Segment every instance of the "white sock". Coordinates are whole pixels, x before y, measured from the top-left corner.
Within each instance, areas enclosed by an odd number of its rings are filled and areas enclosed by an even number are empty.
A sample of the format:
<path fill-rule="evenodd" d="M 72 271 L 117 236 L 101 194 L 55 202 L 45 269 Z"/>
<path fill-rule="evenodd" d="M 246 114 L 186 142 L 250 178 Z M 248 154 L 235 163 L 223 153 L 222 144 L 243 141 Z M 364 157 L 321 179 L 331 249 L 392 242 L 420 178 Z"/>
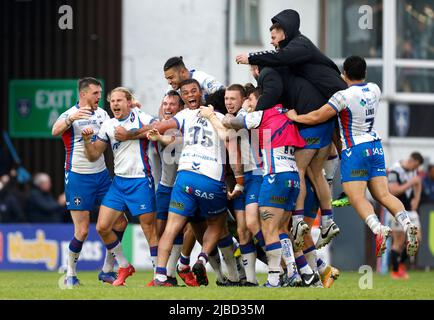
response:
<path fill-rule="evenodd" d="M 322 259 L 318 259 L 317 262 L 317 268 L 320 274 L 322 275 L 326 271 L 327 265 Z"/>
<path fill-rule="evenodd" d="M 255 246 L 252 240 L 251 242 L 245 245 L 240 245 L 240 249 L 242 257 L 242 260 L 246 277 L 246 281 L 252 283 L 257 283 L 256 274 L 256 259 L 257 255 Z"/>
<path fill-rule="evenodd" d="M 315 247 L 312 251 L 312 247 L 306 250 L 306 252 L 303 252 L 307 262 L 310 268 L 315 272 L 318 270 L 317 265 L 317 256 Z"/>
<path fill-rule="evenodd" d="M 280 264 L 281 259 L 282 255 L 282 249 L 283 248 L 279 247 L 274 249 L 266 251 L 268 264 L 268 281 L 271 285 L 276 286 L 279 284 Z"/>
<path fill-rule="evenodd" d="M 232 245 L 225 247 L 219 247 L 226 265 L 228 273 L 228 279 L 233 282 L 237 282 L 240 280 L 238 272 L 236 259 L 233 254 Z"/>
<path fill-rule="evenodd" d="M 167 276 L 171 277 L 175 277 L 176 276 L 175 271 L 176 273 L 176 268 L 179 257 L 181 253 L 182 248 L 182 244 L 178 245 L 173 245 L 167 264 Z"/>
<path fill-rule="evenodd" d="M 370 214 L 365 220 L 365 222 L 372 231 L 374 234 L 378 234 L 380 232 L 381 228 L 381 224 L 376 214 Z"/>
<path fill-rule="evenodd" d="M 102 266 L 102 271 L 105 273 L 112 272 L 114 268 L 115 260 L 111 253 L 106 249 L 106 253 L 103 268 Z"/>
<path fill-rule="evenodd" d="M 115 258 L 118 263 L 119 267 L 123 268 L 127 268 L 129 265 L 129 263 L 125 256 L 124 256 L 121 243 L 119 241 L 118 244 L 114 247 L 113 248 L 108 250 L 111 255 Z"/>
<path fill-rule="evenodd" d="M 222 282 L 224 282 L 224 276 L 221 269 L 221 262 L 220 257 L 218 252 L 217 250 L 217 254 L 208 256 L 208 261 L 212 267 L 215 272 L 217 280 L 217 281 Z"/>
<path fill-rule="evenodd" d="M 287 272 L 290 277 L 294 272 L 294 268 L 293 267 L 295 263 L 295 259 L 292 244 L 287 234 L 281 234 L 279 235 L 282 248 L 282 258 L 284 262 L 287 267 Z M 295 270 L 296 272 L 296 267 Z"/>
<path fill-rule="evenodd" d="M 76 276 L 76 268 L 77 262 L 79 258 L 81 252 L 75 253 L 70 250 L 68 251 L 67 270 L 67 276 Z"/>
<path fill-rule="evenodd" d="M 407 211 L 400 211 L 402 212 L 398 212 L 395 216 L 395 219 L 400 223 L 404 230 L 404 232 L 407 232 L 408 225 L 411 224 L 411 221 L 408 215 Z"/>

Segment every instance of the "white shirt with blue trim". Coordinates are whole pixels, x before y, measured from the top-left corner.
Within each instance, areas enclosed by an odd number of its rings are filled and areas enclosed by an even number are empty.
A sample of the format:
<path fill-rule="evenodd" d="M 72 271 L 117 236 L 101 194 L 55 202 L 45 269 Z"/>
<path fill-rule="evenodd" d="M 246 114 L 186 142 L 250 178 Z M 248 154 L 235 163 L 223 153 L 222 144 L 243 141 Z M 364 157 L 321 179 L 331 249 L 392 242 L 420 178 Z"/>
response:
<path fill-rule="evenodd" d="M 354 85 L 344 90 L 339 91 L 331 97 L 328 103 L 338 114 L 342 144 L 342 150 L 346 149 L 362 143 L 369 142 L 381 139 L 377 132 L 373 129 L 375 118 L 378 108 L 381 95 L 381 89 L 374 83 Z"/>
<path fill-rule="evenodd" d="M 116 127 L 120 126 L 124 127 L 127 131 L 136 130 L 145 125 L 148 125 L 157 119 L 134 108 L 126 118 L 118 120 L 119 119 L 113 118 L 108 120 L 103 123 L 97 137 L 100 140 L 110 144 L 114 157 L 114 171 L 115 175 L 126 178 L 138 178 L 151 176 L 151 168 L 148 155 L 148 148 L 149 140 L 145 139 L 126 140 L 122 142 L 118 141 L 114 138 Z"/>
<path fill-rule="evenodd" d="M 224 142 L 219 137 L 217 132 L 213 127 L 210 121 L 199 116 L 200 109 L 193 110 L 185 109 L 176 114 L 173 118 L 177 123 L 177 127 L 183 134 L 183 145 L 178 167 L 178 172 L 184 170 L 193 172 L 204 175 L 212 179 L 219 181 L 224 181 L 225 177 L 226 150 Z M 217 117 L 221 120 L 224 118 L 223 114 L 216 112 Z"/>

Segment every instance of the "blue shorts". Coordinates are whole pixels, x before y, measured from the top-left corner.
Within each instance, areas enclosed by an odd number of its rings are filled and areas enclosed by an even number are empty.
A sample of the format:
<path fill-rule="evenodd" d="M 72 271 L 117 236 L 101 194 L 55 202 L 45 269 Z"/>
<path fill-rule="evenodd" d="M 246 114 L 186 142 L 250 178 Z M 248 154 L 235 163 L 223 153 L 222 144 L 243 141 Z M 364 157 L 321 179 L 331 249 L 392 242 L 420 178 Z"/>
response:
<path fill-rule="evenodd" d="M 310 218 L 315 219 L 317 215 L 319 207 L 319 201 L 316 194 L 312 184 L 311 184 L 310 180 L 307 176 L 305 180 L 306 182 L 306 195 L 304 203 L 304 216 Z"/>
<path fill-rule="evenodd" d="M 385 162 L 383 148 L 380 140 L 369 142 L 359 144 L 347 149 L 343 150 L 341 154 L 342 157 L 341 162 L 341 182 L 358 181 L 369 181 L 371 178 L 379 176 L 386 176 Z"/>
<path fill-rule="evenodd" d="M 99 173 L 91 174 L 81 174 L 70 171 L 65 172 L 65 189 L 66 205 L 68 210 L 87 211 L 93 210 L 95 206 L 99 206 L 110 187 L 111 183 L 111 178 L 107 169 Z"/>
<path fill-rule="evenodd" d="M 259 207 L 272 207 L 284 209 L 286 211 L 291 211 L 295 209 L 295 205 L 300 189 L 300 181 L 298 172 L 281 172 L 283 173 L 270 174 L 263 177 L 263 181 L 261 185 L 259 199 Z"/>
<path fill-rule="evenodd" d="M 173 187 L 169 187 L 159 184 L 157 189 L 156 196 L 157 218 L 158 219 L 163 220 L 167 220 L 169 208 L 169 205 L 172 191 Z"/>
<path fill-rule="evenodd" d="M 299 130 L 300 135 L 302 136 L 304 140 L 306 145 L 302 149 L 319 149 L 325 147 L 331 143 L 334 126 L 334 121 L 330 121 L 323 123 L 310 127 Z"/>
<path fill-rule="evenodd" d="M 227 211 L 227 200 L 226 187 L 225 183 L 215 180 L 203 175 L 187 171 L 179 171 L 172 192 L 169 208 L 169 211 L 175 213 L 188 217 L 198 216 L 207 219 Z"/>
<path fill-rule="evenodd" d="M 125 178 L 117 176 L 116 175 L 109 190 L 103 200 L 102 205 L 118 211 L 126 212 L 127 207 L 133 216 L 137 216 L 145 213 L 156 212 L 154 182 L 152 177 L 138 178 Z"/>
<path fill-rule="evenodd" d="M 233 209 L 236 211 L 245 211 L 246 206 L 252 203 L 257 203 L 258 201 L 260 188 L 262 183 L 263 177 L 262 179 L 262 174 L 253 174 L 253 170 L 244 174 L 244 192 L 237 198 L 233 200 Z"/>

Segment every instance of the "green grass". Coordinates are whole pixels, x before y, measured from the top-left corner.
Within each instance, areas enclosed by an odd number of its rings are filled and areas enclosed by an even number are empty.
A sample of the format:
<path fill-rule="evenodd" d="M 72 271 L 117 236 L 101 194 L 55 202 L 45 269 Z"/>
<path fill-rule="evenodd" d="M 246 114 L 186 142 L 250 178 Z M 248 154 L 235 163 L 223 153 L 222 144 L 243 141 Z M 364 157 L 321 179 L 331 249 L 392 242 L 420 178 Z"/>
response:
<path fill-rule="evenodd" d="M 208 287 L 193 288 L 189 287 L 164 288 L 146 287 L 152 276 L 151 272 L 137 272 L 131 277 L 127 279 L 127 287 L 115 287 L 97 282 L 97 272 L 79 272 L 79 278 L 83 286 L 70 290 L 63 290 L 59 288 L 58 282 L 62 275 L 54 272 L 31 272 L 27 271 L 15 272 L 0 271 L 0 299 L 53 299 L 57 300 L 78 299 L 92 300 L 97 299 L 117 299 L 186 300 L 269 300 L 326 299 L 336 299 L 340 300 L 349 299 L 434 299 L 434 272 L 410 272 L 410 279 L 398 281 L 391 279 L 389 275 L 383 276 L 375 274 L 373 280 L 373 289 L 361 290 L 358 285 L 361 275 L 355 272 L 343 272 L 331 289 L 291 288 L 281 288 L 277 289 L 241 287 L 222 288 L 215 285 L 214 273 L 209 274 L 210 283 Z M 265 282 L 266 274 L 258 274 L 260 283 Z"/>

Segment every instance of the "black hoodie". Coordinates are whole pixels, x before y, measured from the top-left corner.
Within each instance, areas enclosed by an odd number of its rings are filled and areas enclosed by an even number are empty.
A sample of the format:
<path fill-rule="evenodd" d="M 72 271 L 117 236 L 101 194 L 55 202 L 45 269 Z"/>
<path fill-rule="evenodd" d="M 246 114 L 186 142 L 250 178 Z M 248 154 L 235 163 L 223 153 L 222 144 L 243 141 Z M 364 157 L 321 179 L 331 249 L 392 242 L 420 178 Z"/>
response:
<path fill-rule="evenodd" d="M 254 65 L 275 67 L 282 66 L 289 66 L 294 73 L 306 79 L 310 82 L 328 99 L 336 92 L 347 88 L 346 84 L 340 76 L 340 71 L 334 62 L 323 54 L 308 38 L 301 34 L 299 30 L 300 24 L 300 19 L 299 15 L 296 11 L 288 9 L 281 12 L 271 19 L 272 23 L 278 22 L 282 27 L 285 33 L 286 38 L 278 43 L 281 49 L 277 51 L 267 51 L 252 53 L 249 54 L 249 64 Z"/>

